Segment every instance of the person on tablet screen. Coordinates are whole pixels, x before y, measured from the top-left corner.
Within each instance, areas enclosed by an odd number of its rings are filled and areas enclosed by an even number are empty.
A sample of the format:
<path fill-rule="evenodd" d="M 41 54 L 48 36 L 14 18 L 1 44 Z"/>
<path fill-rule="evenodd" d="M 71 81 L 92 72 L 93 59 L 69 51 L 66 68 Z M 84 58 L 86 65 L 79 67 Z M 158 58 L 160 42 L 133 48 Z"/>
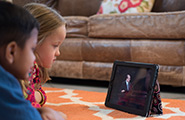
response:
<path fill-rule="evenodd" d="M 120 105 L 124 105 L 124 106 L 129 104 L 126 103 L 129 103 L 130 99 L 130 93 L 132 93 L 131 90 L 132 92 L 131 88 L 132 90 L 131 80 L 131 76 L 132 75 L 128 74 L 126 76 L 126 80 L 124 77 L 123 83 L 122 81 L 121 86 L 119 96 L 118 104 Z"/>
<path fill-rule="evenodd" d="M 131 77 L 128 73 L 125 81 L 124 80 L 121 86 L 121 93 L 128 92 L 131 88 L 131 81 L 130 83 L 131 79 Z"/>

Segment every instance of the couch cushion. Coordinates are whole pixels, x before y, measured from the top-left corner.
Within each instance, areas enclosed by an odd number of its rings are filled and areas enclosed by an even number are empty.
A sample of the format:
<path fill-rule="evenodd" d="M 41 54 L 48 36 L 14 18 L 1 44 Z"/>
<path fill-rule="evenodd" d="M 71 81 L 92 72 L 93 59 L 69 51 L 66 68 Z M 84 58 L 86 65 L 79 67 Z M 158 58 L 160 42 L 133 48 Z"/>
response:
<path fill-rule="evenodd" d="M 153 7 L 152 12 L 163 12 L 176 11 L 180 11 L 185 10 L 185 0 L 155 0 L 154 6 Z"/>
<path fill-rule="evenodd" d="M 81 61 L 69 61 L 57 60 L 57 62 L 56 60 L 52 66 L 53 67 L 49 69 L 49 74 L 50 76 L 59 77 L 74 78 L 83 78 L 83 70 L 82 72 L 83 68 L 82 70 L 83 66 L 83 62 Z"/>
<path fill-rule="evenodd" d="M 83 79 L 90 79 L 99 80 L 103 80 L 110 81 L 112 70 L 113 63 L 99 62 L 88 62 L 84 61 L 83 64 Z"/>
<path fill-rule="evenodd" d="M 51 69 L 49 71 L 50 76 L 58 77 L 71 78 L 86 79 L 103 80 L 110 81 L 111 77 L 113 63 L 101 62 L 97 62 L 75 61 L 64 61 L 60 60 L 62 61 L 56 61 L 53 65 Z M 185 86 L 184 76 L 185 66 L 166 66 L 161 65 L 159 66 L 159 70 L 158 79 L 160 84 L 166 85 Z"/>
<path fill-rule="evenodd" d="M 67 60 L 74 61 L 81 61 L 83 60 L 82 55 L 82 51 L 81 53 L 82 47 L 83 38 L 66 38 L 60 47 L 60 51 L 61 53 L 57 58 L 57 60 L 65 60 L 69 61 Z"/>
<path fill-rule="evenodd" d="M 129 61 L 131 60 L 130 55 L 130 40 L 126 40 L 110 39 L 85 39 L 87 40 L 83 40 L 82 45 L 82 52 L 83 60 L 86 61 L 106 62 L 114 62 L 116 60 Z"/>
<path fill-rule="evenodd" d="M 57 9 L 60 11 L 61 15 L 66 16 L 90 16 L 96 14 L 98 10 L 102 0 L 58 0 L 58 5 Z"/>
<path fill-rule="evenodd" d="M 175 39 L 184 39 L 185 37 L 185 11 L 181 11 L 179 12 L 159 13 L 150 13 L 130 14 L 114 14 L 104 15 L 106 14 L 99 15 L 95 15 L 90 17 L 88 27 L 89 37 L 111 38 L 148 38 Z"/>
<path fill-rule="evenodd" d="M 104 14 L 121 13 L 135 13 L 146 12 L 150 12 L 153 6 L 155 0 L 103 0 L 103 1 L 98 12 L 98 14 Z"/>
<path fill-rule="evenodd" d="M 159 66 L 159 70 L 158 79 L 160 84 L 162 85 L 166 85 L 181 86 L 185 86 L 184 76 L 185 70 L 185 66 L 165 66 L 161 65 Z"/>
<path fill-rule="evenodd" d="M 67 37 L 86 37 L 88 36 L 87 29 L 88 17 L 84 17 L 76 16 L 77 17 L 73 16 L 69 16 L 71 17 L 64 17 L 64 18 L 67 22 Z"/>
<path fill-rule="evenodd" d="M 152 63 L 169 66 L 184 66 L 185 64 L 185 57 L 184 44 L 184 40 L 176 40 L 178 41 L 172 40 L 174 41 L 170 40 L 131 40 L 131 61 L 141 62 L 148 63 Z"/>
<path fill-rule="evenodd" d="M 129 61 L 131 60 L 130 55 L 130 40 L 126 40 L 108 39 L 110 40 L 104 39 L 100 39 L 82 38 L 66 38 L 63 43 L 60 47 L 60 52 L 61 52 L 60 56 L 57 57 L 57 60 L 83 61 L 109 62 L 113 62 L 116 60 Z"/>

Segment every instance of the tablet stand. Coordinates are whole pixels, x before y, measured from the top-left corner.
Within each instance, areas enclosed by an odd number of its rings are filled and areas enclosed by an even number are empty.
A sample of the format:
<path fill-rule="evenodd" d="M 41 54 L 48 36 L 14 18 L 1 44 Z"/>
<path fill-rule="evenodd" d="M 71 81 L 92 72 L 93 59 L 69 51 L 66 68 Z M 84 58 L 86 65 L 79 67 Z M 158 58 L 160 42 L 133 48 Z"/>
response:
<path fill-rule="evenodd" d="M 150 111 L 150 115 L 158 114 L 160 114 L 158 115 L 163 114 L 162 107 L 162 103 L 160 93 L 160 88 L 158 80 L 156 80 L 156 84 L 155 85 L 153 98 Z"/>

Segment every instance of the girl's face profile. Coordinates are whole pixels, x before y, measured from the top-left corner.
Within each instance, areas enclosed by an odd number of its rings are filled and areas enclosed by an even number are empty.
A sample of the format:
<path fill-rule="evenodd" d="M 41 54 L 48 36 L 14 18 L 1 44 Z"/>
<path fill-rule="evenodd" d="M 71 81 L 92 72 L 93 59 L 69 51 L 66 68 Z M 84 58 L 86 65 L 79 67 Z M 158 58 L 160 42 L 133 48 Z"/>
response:
<path fill-rule="evenodd" d="M 19 48 L 18 47 L 18 52 L 16 54 L 14 64 L 15 65 L 14 68 L 16 69 L 14 74 L 18 77 L 16 78 L 23 79 L 27 79 L 29 76 L 30 70 L 31 72 L 31 66 L 32 68 L 35 59 L 34 50 L 36 46 L 37 42 L 38 31 L 35 27 L 35 29 L 33 29 L 31 33 L 30 38 L 27 39 L 29 40 L 27 40 L 23 49 Z"/>
<path fill-rule="evenodd" d="M 60 55 L 60 53 L 59 48 L 62 43 L 64 40 L 66 36 L 66 30 L 65 25 L 63 25 L 58 28 L 51 34 L 45 38 L 43 42 L 39 45 L 37 46 L 36 51 L 36 52 L 39 56 L 39 60 L 37 61 L 39 65 L 41 65 L 43 67 L 47 68 L 51 68 L 51 67 L 53 63 L 56 59 L 56 57 Z"/>

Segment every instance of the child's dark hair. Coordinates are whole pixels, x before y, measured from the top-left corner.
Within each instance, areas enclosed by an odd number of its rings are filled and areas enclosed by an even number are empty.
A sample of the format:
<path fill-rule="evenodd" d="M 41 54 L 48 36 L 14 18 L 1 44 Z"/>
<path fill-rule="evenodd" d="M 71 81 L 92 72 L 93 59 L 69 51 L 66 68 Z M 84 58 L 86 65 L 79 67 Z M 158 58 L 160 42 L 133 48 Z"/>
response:
<path fill-rule="evenodd" d="M 6 2 L 0 1 L 0 47 L 4 46 L 13 41 L 15 41 L 20 48 L 24 48 L 24 45 L 26 41 L 30 36 L 31 31 L 35 28 L 37 28 L 38 31 L 39 29 L 39 25 L 37 21 L 28 11 L 21 7 L 8 2 Z"/>

